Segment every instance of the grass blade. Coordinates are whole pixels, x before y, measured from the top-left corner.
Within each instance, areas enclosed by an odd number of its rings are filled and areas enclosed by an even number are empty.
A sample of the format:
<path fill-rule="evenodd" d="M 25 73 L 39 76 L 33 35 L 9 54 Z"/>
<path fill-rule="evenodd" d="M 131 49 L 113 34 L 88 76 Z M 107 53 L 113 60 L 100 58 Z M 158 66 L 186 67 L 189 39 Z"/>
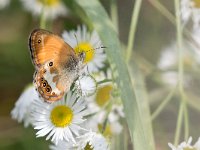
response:
<path fill-rule="evenodd" d="M 144 116 L 141 116 L 140 112 L 144 111 L 139 109 L 136 99 L 136 96 L 134 92 L 133 93 L 133 88 L 131 82 L 131 81 L 126 63 L 125 63 L 120 44 L 117 34 L 114 29 L 115 29 L 106 12 L 99 2 L 98 0 L 75 0 L 77 3 L 84 11 L 87 15 L 90 20 L 93 24 L 94 27 L 99 34 L 100 37 L 104 45 L 107 47 L 106 52 L 108 56 L 110 64 L 111 64 L 111 69 L 113 70 L 118 86 L 120 89 L 121 93 L 121 97 L 123 101 L 124 108 L 127 121 L 131 137 L 134 144 L 133 144 L 136 150 L 145 150 L 154 149 L 151 144 L 151 139 L 149 139 L 149 133 L 146 133 L 144 129 L 145 127 L 141 119 Z"/>

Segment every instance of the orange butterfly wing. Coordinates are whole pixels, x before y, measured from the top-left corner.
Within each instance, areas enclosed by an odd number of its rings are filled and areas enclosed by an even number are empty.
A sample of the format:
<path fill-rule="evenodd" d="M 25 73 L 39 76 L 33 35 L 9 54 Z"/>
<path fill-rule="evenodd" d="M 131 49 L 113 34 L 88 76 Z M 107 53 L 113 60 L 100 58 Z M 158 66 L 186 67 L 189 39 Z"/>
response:
<path fill-rule="evenodd" d="M 34 81 L 36 88 L 41 96 L 43 97 L 45 101 L 51 101 L 49 102 L 55 101 L 61 99 L 64 94 L 64 92 L 68 91 L 71 85 L 78 75 L 78 65 L 79 59 L 72 48 L 62 39 L 58 36 L 48 31 L 40 29 L 35 29 L 31 34 L 29 40 L 29 45 L 31 53 L 33 63 L 34 63 L 36 70 L 36 72 Z"/>
<path fill-rule="evenodd" d="M 63 57 L 61 56 L 73 55 L 73 57 L 77 57 L 72 47 L 66 43 L 65 42 L 65 41 L 58 36 L 48 31 L 40 29 L 35 29 L 31 34 L 29 40 L 29 47 L 30 49 L 33 62 L 37 68 L 38 67 L 39 67 L 47 61 L 50 60 L 57 58 L 62 62 L 67 60 L 65 59 L 69 57 Z M 63 58 L 64 60 L 61 59 Z"/>

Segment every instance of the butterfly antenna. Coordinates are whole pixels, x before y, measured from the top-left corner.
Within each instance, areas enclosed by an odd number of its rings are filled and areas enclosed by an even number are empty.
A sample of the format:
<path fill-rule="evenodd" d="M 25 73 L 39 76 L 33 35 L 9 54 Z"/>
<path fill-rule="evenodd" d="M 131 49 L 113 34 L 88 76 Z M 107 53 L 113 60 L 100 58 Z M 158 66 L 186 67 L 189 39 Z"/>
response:
<path fill-rule="evenodd" d="M 84 52 L 88 52 L 94 50 L 94 51 L 102 48 L 103 49 L 108 48 L 104 46 L 100 46 L 100 47 L 90 49 Z"/>
<path fill-rule="evenodd" d="M 78 39 L 76 33 L 74 33 L 75 39 L 76 39 L 76 43 L 78 48 L 78 52 L 80 55 L 80 50 L 78 42 Z"/>

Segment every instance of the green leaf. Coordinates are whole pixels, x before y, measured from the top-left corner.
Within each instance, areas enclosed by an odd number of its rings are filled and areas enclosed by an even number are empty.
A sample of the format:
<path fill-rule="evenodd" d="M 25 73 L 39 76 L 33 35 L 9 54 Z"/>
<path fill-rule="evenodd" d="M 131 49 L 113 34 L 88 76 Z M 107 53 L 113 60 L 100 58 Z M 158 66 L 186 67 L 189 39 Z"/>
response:
<path fill-rule="evenodd" d="M 132 60 L 131 63 L 132 64 L 130 68 L 129 66 L 130 73 L 131 73 L 133 77 L 132 76 L 132 81 L 134 89 L 135 94 L 136 96 L 136 100 L 138 104 L 140 116 L 146 119 L 142 119 L 142 121 L 143 129 L 148 140 L 150 148 L 148 149 L 154 150 L 155 148 L 154 138 L 153 133 L 150 111 L 149 105 L 149 101 L 144 81 L 143 76 L 140 71 L 137 64 Z"/>
<path fill-rule="evenodd" d="M 117 34 L 114 29 L 115 29 L 113 25 L 106 12 L 99 2 L 98 0 L 75 0 L 79 6 L 83 9 L 98 33 L 103 43 L 107 48 L 106 49 L 106 53 L 108 57 L 113 73 L 119 88 L 120 88 L 121 93 L 121 97 L 123 101 L 124 108 L 127 122 L 132 140 L 134 142 L 133 144 L 136 150 L 145 150 L 154 149 L 152 138 L 148 135 L 152 133 L 151 132 L 147 132 L 146 125 L 150 123 L 150 122 L 146 123 L 148 122 L 141 121 L 147 118 L 143 118 L 143 108 L 139 107 L 136 99 L 136 95 L 140 95 L 141 93 L 135 95 L 133 91 L 133 89 L 127 66 L 123 58 L 122 50 L 120 44 Z"/>

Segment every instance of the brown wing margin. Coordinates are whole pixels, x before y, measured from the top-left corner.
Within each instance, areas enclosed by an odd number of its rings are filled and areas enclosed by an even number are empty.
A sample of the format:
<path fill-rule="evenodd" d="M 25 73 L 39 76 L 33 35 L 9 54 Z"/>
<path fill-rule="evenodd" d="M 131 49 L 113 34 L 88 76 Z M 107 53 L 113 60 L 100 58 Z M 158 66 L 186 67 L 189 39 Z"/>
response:
<path fill-rule="evenodd" d="M 34 42 L 33 41 L 36 36 L 37 31 L 38 32 L 41 32 L 47 34 L 54 34 L 46 30 L 42 29 L 34 29 L 30 34 L 29 39 L 29 43 L 28 43 L 31 56 L 32 60 L 32 62 L 36 68 L 41 66 L 35 62 L 34 52 L 35 52 Z"/>

